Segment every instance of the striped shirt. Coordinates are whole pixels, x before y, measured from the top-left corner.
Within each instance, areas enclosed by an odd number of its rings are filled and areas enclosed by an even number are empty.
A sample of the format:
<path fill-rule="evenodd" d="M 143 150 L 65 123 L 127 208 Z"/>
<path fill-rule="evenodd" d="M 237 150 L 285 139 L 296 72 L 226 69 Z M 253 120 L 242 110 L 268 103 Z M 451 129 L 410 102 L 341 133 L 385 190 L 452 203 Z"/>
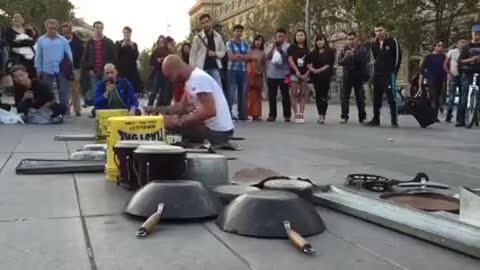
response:
<path fill-rule="evenodd" d="M 226 45 L 226 49 L 228 53 L 229 50 L 235 54 L 247 54 L 250 50 L 250 46 L 244 41 L 239 41 L 237 42 L 232 39 L 232 40 L 228 41 Z M 228 64 L 228 70 L 245 71 L 246 71 L 246 62 L 244 61 L 233 61 L 229 59 Z"/>

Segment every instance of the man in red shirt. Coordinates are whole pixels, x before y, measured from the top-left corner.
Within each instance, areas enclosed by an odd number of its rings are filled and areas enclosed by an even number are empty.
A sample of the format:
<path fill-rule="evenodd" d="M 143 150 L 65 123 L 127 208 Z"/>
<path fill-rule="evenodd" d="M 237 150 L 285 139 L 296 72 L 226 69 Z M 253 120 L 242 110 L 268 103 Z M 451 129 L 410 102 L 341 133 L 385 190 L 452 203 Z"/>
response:
<path fill-rule="evenodd" d="M 84 70 L 89 72 L 91 76 L 91 87 L 90 92 L 94 90 L 96 84 L 103 79 L 103 68 L 105 65 L 110 63 L 115 65 L 117 62 L 115 50 L 114 42 L 103 34 L 104 26 L 102 22 L 98 21 L 93 24 L 94 30 L 94 36 L 88 40 L 86 44 L 83 58 L 82 67 Z M 89 103 L 91 100 L 86 99 Z"/>

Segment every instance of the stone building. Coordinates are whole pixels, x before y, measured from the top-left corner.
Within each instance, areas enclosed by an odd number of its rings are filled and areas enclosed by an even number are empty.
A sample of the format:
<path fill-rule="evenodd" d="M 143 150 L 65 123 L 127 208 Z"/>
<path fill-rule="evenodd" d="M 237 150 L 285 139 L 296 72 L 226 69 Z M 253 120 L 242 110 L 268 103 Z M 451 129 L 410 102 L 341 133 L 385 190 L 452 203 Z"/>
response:
<path fill-rule="evenodd" d="M 210 15 L 215 22 L 218 22 L 218 8 L 229 0 L 197 0 L 195 4 L 191 7 L 189 11 L 190 21 L 190 26 L 192 31 L 198 30 L 201 28 L 199 18 L 202 14 L 206 13 L 210 14 Z"/>

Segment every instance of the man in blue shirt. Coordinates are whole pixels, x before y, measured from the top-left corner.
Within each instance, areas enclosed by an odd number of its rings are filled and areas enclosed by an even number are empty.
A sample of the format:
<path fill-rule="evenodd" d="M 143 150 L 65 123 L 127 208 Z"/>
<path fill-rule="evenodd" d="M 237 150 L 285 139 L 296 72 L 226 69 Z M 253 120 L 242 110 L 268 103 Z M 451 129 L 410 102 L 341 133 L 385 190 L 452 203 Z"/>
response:
<path fill-rule="evenodd" d="M 39 79 L 43 79 L 48 84 L 51 89 L 53 89 L 53 82 L 56 81 L 59 97 L 59 103 L 66 106 L 68 105 L 67 82 L 67 77 L 73 74 L 73 64 L 72 53 L 68 41 L 62 36 L 58 34 L 59 22 L 53 19 L 49 19 L 45 23 L 47 33 L 39 38 L 37 42 L 37 49 L 35 59 L 35 67 L 37 71 Z"/>
<path fill-rule="evenodd" d="M 95 110 L 102 109 L 125 109 L 129 110 L 129 115 L 133 116 L 142 114 L 140 110 L 138 110 L 139 103 L 135 95 L 135 91 L 132 85 L 128 79 L 118 77 L 118 72 L 116 68 L 113 64 L 107 64 L 104 68 L 104 76 L 105 80 L 97 83 L 94 98 L 94 111 L 91 112 L 94 116 Z"/>
<path fill-rule="evenodd" d="M 247 42 L 241 40 L 244 28 L 242 25 L 235 25 L 233 29 L 233 38 L 225 44 L 229 60 L 228 65 L 228 87 L 227 100 L 231 111 L 233 103 L 235 90 L 238 92 L 238 114 L 239 120 L 244 121 L 248 120 L 246 113 L 245 103 L 246 85 L 247 78 L 246 71 L 246 63 L 250 58 L 249 52 L 250 48 Z"/>

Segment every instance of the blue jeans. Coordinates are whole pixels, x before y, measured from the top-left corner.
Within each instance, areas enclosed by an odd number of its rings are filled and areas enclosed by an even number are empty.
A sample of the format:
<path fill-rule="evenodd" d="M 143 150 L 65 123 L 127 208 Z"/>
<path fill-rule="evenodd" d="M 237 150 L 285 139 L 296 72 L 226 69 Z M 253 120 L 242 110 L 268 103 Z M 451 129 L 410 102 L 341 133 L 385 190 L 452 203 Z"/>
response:
<path fill-rule="evenodd" d="M 456 93 L 458 87 L 460 89 L 460 93 L 462 93 L 462 82 L 461 77 L 459 74 L 458 76 L 454 76 L 450 78 L 449 83 L 448 102 L 448 106 L 447 119 L 448 119 L 452 118 L 453 110 L 455 103 Z M 458 112 L 457 114 L 457 122 L 458 120 Z"/>
<path fill-rule="evenodd" d="M 68 92 L 67 81 L 64 75 L 62 74 L 43 74 L 43 80 L 49 85 L 50 89 L 54 90 L 53 89 L 53 82 L 56 81 L 58 94 L 59 102 L 61 105 L 68 106 Z"/>
<path fill-rule="evenodd" d="M 473 81 L 473 75 L 471 75 L 463 74 L 461 80 L 462 86 L 460 89 L 460 99 L 458 107 L 457 118 L 457 123 L 465 124 L 465 116 L 468 98 L 468 94 L 469 88 Z"/>
<path fill-rule="evenodd" d="M 205 69 L 205 72 L 209 74 L 217 83 L 220 87 L 221 89 L 222 87 L 222 82 L 219 70 L 217 69 Z"/>
<path fill-rule="evenodd" d="M 247 119 L 245 104 L 246 86 L 246 80 L 247 78 L 246 71 L 228 70 L 228 84 L 229 86 L 227 95 L 227 99 L 229 106 L 231 112 L 234 100 L 234 96 L 235 90 L 237 90 L 238 96 L 238 117 L 241 119 Z"/>

